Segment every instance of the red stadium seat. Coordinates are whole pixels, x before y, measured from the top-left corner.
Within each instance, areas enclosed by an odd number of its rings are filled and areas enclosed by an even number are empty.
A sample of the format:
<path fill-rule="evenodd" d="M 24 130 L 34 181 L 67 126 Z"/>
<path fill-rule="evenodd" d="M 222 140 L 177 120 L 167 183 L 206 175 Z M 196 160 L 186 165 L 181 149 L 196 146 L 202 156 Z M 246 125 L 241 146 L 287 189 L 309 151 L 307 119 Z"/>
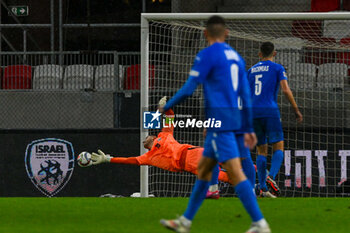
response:
<path fill-rule="evenodd" d="M 312 0 L 311 3 L 311 12 L 327 12 L 332 11 L 339 10 L 340 4 L 340 0 Z"/>
<path fill-rule="evenodd" d="M 124 89 L 129 90 L 139 90 L 140 88 L 140 79 L 141 65 L 139 64 L 135 65 L 132 65 L 127 68 L 126 73 L 126 79 L 124 83 Z M 154 85 L 155 68 L 154 65 L 149 65 L 149 86 L 151 89 Z"/>
<path fill-rule="evenodd" d="M 338 52 L 337 55 L 337 62 L 339 63 L 343 63 L 349 65 L 350 65 L 350 52 Z M 340 40 L 340 44 L 342 45 L 350 48 L 350 38 L 344 38 Z"/>
<path fill-rule="evenodd" d="M 292 26 L 292 33 L 295 37 L 299 37 L 299 38 L 311 40 L 313 38 L 321 37 L 322 28 L 321 25 L 321 21 L 313 20 L 294 20 Z"/>
<path fill-rule="evenodd" d="M 320 49 L 316 48 L 307 48 L 305 53 L 304 56 L 304 62 L 307 63 L 312 63 L 316 65 L 320 65 L 326 63 L 333 63 L 337 60 L 335 59 L 336 55 L 337 54 L 333 51 L 329 51 L 324 49 Z M 324 38 L 316 37 L 311 40 L 311 41 L 317 45 L 317 44 L 321 46 L 332 47 L 336 42 L 337 41 L 333 38 Z"/>
<path fill-rule="evenodd" d="M 4 75 L 2 81 L 2 88 L 5 89 L 31 89 L 32 69 L 32 67 L 28 65 L 13 65 L 5 67 L 4 71 Z"/>

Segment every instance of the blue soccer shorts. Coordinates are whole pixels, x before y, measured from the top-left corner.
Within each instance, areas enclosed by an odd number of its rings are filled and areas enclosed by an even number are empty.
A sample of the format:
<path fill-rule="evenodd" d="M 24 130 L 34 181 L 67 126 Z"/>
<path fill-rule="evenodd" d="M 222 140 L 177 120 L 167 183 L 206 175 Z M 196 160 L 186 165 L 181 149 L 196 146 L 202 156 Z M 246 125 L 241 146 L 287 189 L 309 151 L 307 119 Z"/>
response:
<path fill-rule="evenodd" d="M 254 129 L 257 136 L 258 141 L 257 145 L 261 145 L 269 143 L 271 144 L 274 143 L 285 140 L 284 139 L 284 138 L 281 121 L 280 118 L 274 117 L 268 117 L 264 118 L 257 118 L 253 120 Z"/>
<path fill-rule="evenodd" d="M 238 146 L 240 156 L 242 159 L 247 158 L 251 156 L 249 148 L 245 147 L 244 142 L 244 134 L 236 134 L 236 139 Z"/>
<path fill-rule="evenodd" d="M 221 163 L 236 158 L 240 156 L 239 153 L 238 147 L 235 134 L 234 132 L 228 132 L 224 131 L 226 132 L 209 132 L 207 133 L 205 141 L 204 146 L 203 156 L 214 159 L 215 160 Z"/>

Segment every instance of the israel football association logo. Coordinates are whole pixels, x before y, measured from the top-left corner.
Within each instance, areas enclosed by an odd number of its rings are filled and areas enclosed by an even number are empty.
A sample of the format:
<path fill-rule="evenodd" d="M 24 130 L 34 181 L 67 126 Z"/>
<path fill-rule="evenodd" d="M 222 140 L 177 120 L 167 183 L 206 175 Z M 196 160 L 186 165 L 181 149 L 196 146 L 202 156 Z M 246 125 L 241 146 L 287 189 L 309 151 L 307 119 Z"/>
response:
<path fill-rule="evenodd" d="M 72 144 L 69 142 L 61 139 L 51 138 L 32 141 L 27 147 L 25 157 L 25 164 L 28 175 L 34 185 L 45 195 L 51 197 L 57 194 L 69 181 L 74 169 L 74 152 Z"/>

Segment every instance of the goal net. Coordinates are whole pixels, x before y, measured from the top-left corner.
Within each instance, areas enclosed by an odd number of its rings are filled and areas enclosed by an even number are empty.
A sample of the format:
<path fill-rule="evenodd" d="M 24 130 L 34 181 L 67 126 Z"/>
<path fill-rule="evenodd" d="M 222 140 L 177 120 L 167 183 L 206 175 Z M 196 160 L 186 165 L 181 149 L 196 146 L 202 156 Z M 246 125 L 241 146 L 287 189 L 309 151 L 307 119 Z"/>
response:
<path fill-rule="evenodd" d="M 304 123 L 297 125 L 294 112 L 284 96 L 279 95 L 279 101 L 285 138 L 284 162 L 279 173 L 277 180 L 283 196 L 349 196 L 350 154 L 350 136 L 349 132 L 350 122 L 350 98 L 348 74 L 348 67 L 350 60 L 350 29 L 349 13 L 285 14 L 261 14 L 224 14 L 230 34 L 226 41 L 245 58 L 247 69 L 259 61 L 258 54 L 261 43 L 267 41 L 274 42 L 277 52 L 275 62 L 282 64 L 286 69 L 291 88 L 304 116 Z M 141 110 L 156 110 L 159 99 L 165 95 L 171 97 L 186 81 L 196 54 L 207 45 L 203 32 L 205 21 L 210 14 L 171 14 L 165 15 L 143 14 L 143 29 L 144 37 L 141 55 L 144 59 L 144 67 L 148 66 L 155 70 L 154 75 L 148 75 L 148 87 L 143 86 L 141 97 L 147 99 L 148 105 L 142 106 Z M 180 173 L 169 172 L 153 167 L 148 167 L 148 191 L 156 196 L 189 196 L 196 177 L 186 172 Z M 202 90 L 199 88 L 192 97 L 174 108 L 176 117 L 193 117 L 203 119 L 204 108 Z M 175 139 L 182 143 L 203 146 L 202 128 L 176 128 L 174 132 Z M 222 196 L 234 195 L 233 188 L 226 184 L 220 184 Z M 255 163 L 256 154 L 254 149 L 251 154 Z M 142 131 L 141 140 L 148 132 Z M 269 155 L 273 154 L 270 147 Z"/>

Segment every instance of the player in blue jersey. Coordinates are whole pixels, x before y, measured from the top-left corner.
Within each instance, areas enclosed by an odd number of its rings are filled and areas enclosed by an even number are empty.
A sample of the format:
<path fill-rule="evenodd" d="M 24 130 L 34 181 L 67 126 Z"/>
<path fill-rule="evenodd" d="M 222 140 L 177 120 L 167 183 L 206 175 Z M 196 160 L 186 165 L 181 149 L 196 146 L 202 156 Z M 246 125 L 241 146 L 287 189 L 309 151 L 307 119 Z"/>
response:
<path fill-rule="evenodd" d="M 259 208 L 252 186 L 242 171 L 236 138 L 234 131 L 241 129 L 241 115 L 238 105 L 238 98 L 239 88 L 244 88 L 244 85 L 239 85 L 239 81 L 242 77 L 246 77 L 245 62 L 237 52 L 224 42 L 228 32 L 226 28 L 224 19 L 218 16 L 213 16 L 208 20 L 204 34 L 210 45 L 198 53 L 188 79 L 186 83 L 164 107 L 163 111 L 166 111 L 183 100 L 192 95 L 198 85 L 202 84 L 205 98 L 205 111 L 207 119 L 212 118 L 221 121 L 221 128 L 208 128 L 204 146 L 204 152 L 198 166 L 198 178 L 193 188 L 191 196 L 185 213 L 177 219 L 171 220 L 161 220 L 161 224 L 169 229 L 179 232 L 190 232 L 191 223 L 200 206 L 205 198 L 212 175 L 213 169 L 219 161 L 227 172 L 231 181 L 235 187 L 235 190 L 243 205 L 251 217 L 253 222 L 251 227 L 246 233 L 270 233 L 270 229 Z M 245 142 L 250 148 L 256 145 L 256 137 L 254 133 L 245 133 Z"/>
<path fill-rule="evenodd" d="M 239 130 L 235 131 L 237 144 L 241 160 L 242 166 L 243 171 L 247 178 L 250 182 L 253 187 L 255 187 L 256 173 L 254 165 L 251 156 L 249 148 L 245 145 L 244 134 L 247 133 L 253 133 L 254 131 L 252 124 L 251 99 L 250 101 L 251 95 L 248 81 L 246 75 L 243 76 L 239 76 L 239 83 L 240 87 L 238 88 L 239 92 L 239 108 L 241 111 L 242 125 Z M 219 197 L 218 180 L 219 182 L 219 169 L 217 166 L 213 171 L 212 178 L 210 182 L 210 186 L 206 196 L 207 198 L 218 199 Z"/>
<path fill-rule="evenodd" d="M 257 152 L 258 154 L 256 161 L 261 192 L 261 196 L 265 196 L 274 198 L 278 195 L 280 191 L 275 181 L 275 179 L 278 173 L 283 160 L 284 139 L 277 99 L 278 92 L 280 87 L 292 106 L 295 112 L 297 121 L 301 124 L 303 117 L 294 99 L 292 92 L 289 87 L 285 70 L 283 66 L 273 62 L 274 57 L 276 54 L 273 43 L 269 42 L 266 42 L 261 45 L 259 55 L 262 60 L 248 70 L 248 78 L 252 96 L 253 118 L 254 128 L 258 138 Z M 273 153 L 269 175 L 268 178 L 266 172 L 266 159 L 268 151 L 268 143 L 273 145 Z M 267 184 L 270 188 L 271 192 L 270 193 Z"/>

